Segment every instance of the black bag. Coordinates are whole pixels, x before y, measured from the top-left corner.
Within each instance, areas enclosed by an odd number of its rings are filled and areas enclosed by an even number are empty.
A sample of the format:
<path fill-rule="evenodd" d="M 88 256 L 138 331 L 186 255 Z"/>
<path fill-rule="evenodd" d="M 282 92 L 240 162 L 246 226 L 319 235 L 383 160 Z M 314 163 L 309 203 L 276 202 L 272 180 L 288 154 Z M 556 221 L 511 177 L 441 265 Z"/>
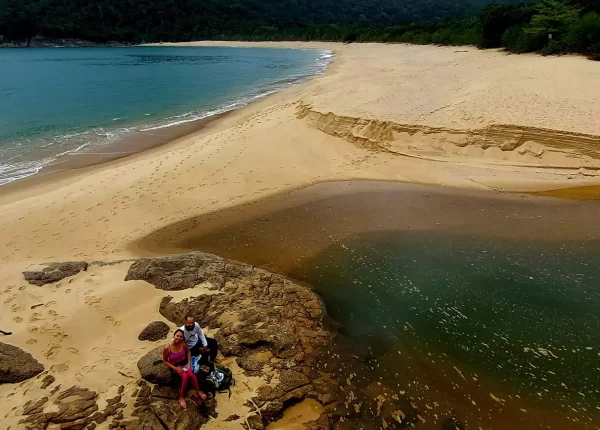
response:
<path fill-rule="evenodd" d="M 231 397 L 231 386 L 235 386 L 235 379 L 233 378 L 232 371 L 226 367 L 218 364 L 211 363 L 209 366 L 202 366 L 200 371 L 205 373 L 203 387 L 206 387 L 206 390 L 215 394 L 217 391 L 222 393 L 225 392 L 229 392 L 229 397 Z"/>

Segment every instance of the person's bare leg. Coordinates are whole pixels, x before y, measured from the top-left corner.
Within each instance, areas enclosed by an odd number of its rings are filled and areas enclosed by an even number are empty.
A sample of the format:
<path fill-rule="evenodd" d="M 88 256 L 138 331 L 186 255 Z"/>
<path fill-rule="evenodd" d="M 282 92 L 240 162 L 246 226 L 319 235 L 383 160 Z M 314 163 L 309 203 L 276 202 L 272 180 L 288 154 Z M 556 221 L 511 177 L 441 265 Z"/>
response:
<path fill-rule="evenodd" d="M 185 391 L 187 384 L 188 377 L 188 373 L 183 371 L 180 375 L 182 382 L 180 392 L 179 405 L 184 409 L 188 408 L 185 400 Z"/>

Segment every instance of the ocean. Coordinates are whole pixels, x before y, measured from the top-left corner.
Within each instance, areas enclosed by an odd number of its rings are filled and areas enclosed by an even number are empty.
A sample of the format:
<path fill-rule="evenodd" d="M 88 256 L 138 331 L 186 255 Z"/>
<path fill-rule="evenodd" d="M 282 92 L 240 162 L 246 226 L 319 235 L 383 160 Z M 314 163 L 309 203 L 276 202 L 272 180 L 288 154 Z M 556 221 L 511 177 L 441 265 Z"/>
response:
<path fill-rule="evenodd" d="M 91 154 L 100 151 L 119 151 L 119 143 L 139 132 L 150 132 L 206 118 L 244 106 L 250 102 L 322 73 L 333 56 L 330 51 L 257 48 L 181 47 L 113 47 L 107 48 L 49 48 L 0 50 L 0 186 L 30 176 L 66 155 Z"/>

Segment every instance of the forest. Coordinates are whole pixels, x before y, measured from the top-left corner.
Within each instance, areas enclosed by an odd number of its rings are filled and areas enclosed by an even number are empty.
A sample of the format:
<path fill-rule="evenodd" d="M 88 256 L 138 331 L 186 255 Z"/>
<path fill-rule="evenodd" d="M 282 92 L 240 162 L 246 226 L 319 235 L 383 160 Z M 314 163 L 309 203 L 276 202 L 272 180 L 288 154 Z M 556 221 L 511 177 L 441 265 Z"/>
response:
<path fill-rule="evenodd" d="M 374 42 L 455 45 L 475 45 L 482 48 L 503 48 L 512 52 L 539 52 L 543 54 L 578 53 L 600 60 L 600 0 L 544 0 L 540 2 L 505 1 L 497 5 L 490 0 L 0 0 L 0 42 L 30 42 L 35 36 L 50 39 L 73 38 L 100 43 L 111 41 L 131 43 L 202 40 L 315 40 L 354 42 Z"/>

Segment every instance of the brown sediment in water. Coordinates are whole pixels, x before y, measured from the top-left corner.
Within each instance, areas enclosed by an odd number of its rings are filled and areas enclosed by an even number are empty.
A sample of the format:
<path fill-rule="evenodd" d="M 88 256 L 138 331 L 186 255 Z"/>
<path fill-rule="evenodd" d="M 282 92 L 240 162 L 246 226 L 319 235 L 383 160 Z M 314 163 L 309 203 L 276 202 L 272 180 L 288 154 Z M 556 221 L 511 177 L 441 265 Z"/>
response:
<path fill-rule="evenodd" d="M 552 197 L 565 199 L 576 200 L 600 200 L 600 186 L 584 186 L 580 187 L 575 187 L 536 192 L 531 194 L 541 196 Z"/>
<path fill-rule="evenodd" d="M 153 254 L 202 250 L 284 272 L 335 242 L 360 233 L 388 231 L 437 231 L 469 236 L 497 237 L 515 240 L 592 240 L 600 237 L 600 227 L 597 222 L 598 204 L 594 202 L 575 202 L 521 194 L 508 194 L 454 189 L 405 183 L 376 181 L 344 181 L 323 183 L 172 224 L 151 233 L 132 245 L 137 253 Z"/>

